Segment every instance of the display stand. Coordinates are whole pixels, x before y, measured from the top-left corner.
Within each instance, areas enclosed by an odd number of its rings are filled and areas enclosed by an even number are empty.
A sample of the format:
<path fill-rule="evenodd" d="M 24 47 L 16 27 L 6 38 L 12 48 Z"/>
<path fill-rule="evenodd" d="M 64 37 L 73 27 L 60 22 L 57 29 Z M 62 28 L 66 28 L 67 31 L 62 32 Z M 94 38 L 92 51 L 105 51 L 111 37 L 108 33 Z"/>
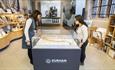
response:
<path fill-rule="evenodd" d="M 39 40 L 37 40 L 38 42 L 36 44 L 34 43 L 35 44 L 32 49 L 33 60 L 34 70 L 79 70 L 80 58 L 80 49 L 76 44 L 74 40 L 75 39 L 71 39 L 73 38 L 69 36 L 57 35 L 58 36 L 52 35 L 46 35 L 48 36 L 43 36 L 39 39 L 38 37 Z M 35 39 L 37 38 L 32 38 Z"/>

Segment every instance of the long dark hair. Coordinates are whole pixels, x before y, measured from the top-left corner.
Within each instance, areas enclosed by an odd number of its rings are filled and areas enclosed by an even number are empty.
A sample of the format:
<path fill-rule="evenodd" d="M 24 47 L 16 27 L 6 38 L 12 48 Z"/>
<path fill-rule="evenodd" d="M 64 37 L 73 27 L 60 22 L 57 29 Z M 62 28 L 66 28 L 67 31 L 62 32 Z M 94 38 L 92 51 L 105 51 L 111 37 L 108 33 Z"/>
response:
<path fill-rule="evenodd" d="M 38 15 L 42 15 L 40 11 L 38 10 L 34 10 L 32 14 L 29 16 L 34 19 L 35 23 L 35 30 L 37 30 L 38 26 L 38 22 L 37 24 L 38 18 L 37 19 Z"/>
<path fill-rule="evenodd" d="M 37 16 L 42 14 L 41 13 L 39 10 L 34 10 L 32 14 L 31 13 L 31 17 L 36 21 L 38 20 L 37 17 Z"/>
<path fill-rule="evenodd" d="M 84 20 L 82 16 L 80 15 L 76 15 L 75 18 L 78 22 L 88 27 L 89 26 L 85 23 L 87 22 L 84 22 Z"/>

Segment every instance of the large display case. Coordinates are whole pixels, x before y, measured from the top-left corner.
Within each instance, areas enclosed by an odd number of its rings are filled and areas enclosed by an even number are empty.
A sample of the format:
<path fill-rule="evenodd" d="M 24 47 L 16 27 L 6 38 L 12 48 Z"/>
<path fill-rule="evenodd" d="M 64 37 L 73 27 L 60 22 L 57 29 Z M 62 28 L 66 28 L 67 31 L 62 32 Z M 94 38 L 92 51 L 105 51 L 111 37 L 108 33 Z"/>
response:
<path fill-rule="evenodd" d="M 47 34 L 46 31 L 42 30 L 43 31 L 41 36 L 40 34 L 38 38 L 38 35 L 33 37 L 32 39 L 33 43 L 32 54 L 33 56 L 34 70 L 79 70 L 80 56 L 80 49 L 77 44 L 74 37 L 72 37 L 74 36 L 70 34 L 72 33 L 66 34 L 62 34 L 60 30 L 58 30 L 55 32 L 52 30 L 47 30 Z"/>

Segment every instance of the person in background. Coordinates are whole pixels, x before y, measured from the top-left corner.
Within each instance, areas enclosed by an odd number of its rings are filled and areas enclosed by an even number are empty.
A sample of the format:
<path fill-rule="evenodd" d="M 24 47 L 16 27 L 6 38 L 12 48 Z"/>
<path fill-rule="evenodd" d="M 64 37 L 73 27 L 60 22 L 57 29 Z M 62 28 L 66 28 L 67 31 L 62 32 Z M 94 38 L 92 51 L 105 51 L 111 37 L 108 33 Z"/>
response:
<path fill-rule="evenodd" d="M 75 23 L 77 26 L 76 32 L 77 34 L 77 38 L 79 42 L 79 45 L 81 49 L 81 54 L 80 59 L 81 65 L 84 65 L 84 61 L 86 57 L 85 51 L 86 49 L 86 47 L 88 43 L 88 27 L 86 23 L 84 21 L 83 17 L 81 15 L 77 15 L 76 17 L 75 15 Z M 78 27 L 78 25 L 79 25 L 79 26 Z"/>
<path fill-rule="evenodd" d="M 29 17 L 29 15 L 28 14 L 24 14 L 24 18 L 27 20 Z"/>
<path fill-rule="evenodd" d="M 33 64 L 32 53 L 32 38 L 35 34 L 37 32 L 36 29 L 37 25 L 36 27 L 36 21 L 40 19 L 41 13 L 40 11 L 36 10 L 34 11 L 33 12 L 29 18 L 27 17 L 26 23 L 24 29 L 22 41 L 22 48 L 27 48 L 28 50 L 28 55 L 30 59 L 30 63 Z M 26 19 L 26 16 L 25 17 Z"/>

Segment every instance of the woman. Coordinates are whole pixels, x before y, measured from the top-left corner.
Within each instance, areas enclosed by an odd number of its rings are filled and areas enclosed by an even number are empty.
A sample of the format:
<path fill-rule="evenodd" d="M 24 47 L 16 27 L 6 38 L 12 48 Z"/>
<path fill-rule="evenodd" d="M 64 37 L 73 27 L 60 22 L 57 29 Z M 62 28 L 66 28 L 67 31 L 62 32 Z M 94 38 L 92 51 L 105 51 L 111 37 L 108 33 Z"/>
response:
<path fill-rule="evenodd" d="M 86 56 L 85 52 L 87 44 L 88 44 L 88 27 L 86 23 L 84 21 L 83 17 L 81 15 L 77 15 L 76 17 L 75 15 L 75 21 L 76 19 L 75 23 L 78 27 L 77 30 L 76 31 L 77 35 L 77 39 L 78 39 L 80 44 L 79 45 L 81 49 L 81 55 L 80 59 L 81 65 L 84 65 L 84 61 Z M 80 26 L 78 26 L 78 25 L 79 25 Z"/>
<path fill-rule="evenodd" d="M 35 30 L 37 26 L 36 25 L 36 21 L 40 19 L 41 13 L 40 11 L 36 10 L 34 11 L 33 11 L 32 15 L 28 18 L 25 25 L 23 37 L 22 42 L 22 48 L 28 48 L 28 55 L 30 59 L 30 63 L 33 64 L 32 57 L 32 37 L 35 35 L 36 31 L 37 30 Z"/>

